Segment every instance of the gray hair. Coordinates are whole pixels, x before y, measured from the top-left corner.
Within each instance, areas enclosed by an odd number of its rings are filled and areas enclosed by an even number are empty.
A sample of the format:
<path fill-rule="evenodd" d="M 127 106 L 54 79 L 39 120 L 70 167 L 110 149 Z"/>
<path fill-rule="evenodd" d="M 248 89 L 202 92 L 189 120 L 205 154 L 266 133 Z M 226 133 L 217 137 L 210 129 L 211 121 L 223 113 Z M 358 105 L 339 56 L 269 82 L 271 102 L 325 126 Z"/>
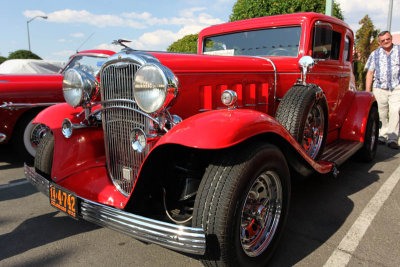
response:
<path fill-rule="evenodd" d="M 379 33 L 378 36 L 379 37 L 383 36 L 388 33 L 392 38 L 391 32 L 390 34 L 390 31 L 383 31 Z"/>

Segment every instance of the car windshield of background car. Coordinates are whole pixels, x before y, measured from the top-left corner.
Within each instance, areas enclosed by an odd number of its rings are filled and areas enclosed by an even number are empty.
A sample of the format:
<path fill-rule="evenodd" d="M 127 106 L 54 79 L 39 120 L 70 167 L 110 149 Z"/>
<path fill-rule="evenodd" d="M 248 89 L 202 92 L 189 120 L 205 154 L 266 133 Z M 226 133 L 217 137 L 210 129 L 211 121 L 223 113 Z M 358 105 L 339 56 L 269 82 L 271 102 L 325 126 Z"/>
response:
<path fill-rule="evenodd" d="M 301 34 L 301 27 L 298 26 L 291 27 L 271 28 L 233 33 L 209 37 L 204 40 L 204 44 L 203 53 L 209 55 L 251 56 L 274 56 L 297 57 L 298 53 Z"/>
<path fill-rule="evenodd" d="M 104 57 L 92 56 L 91 54 L 90 56 L 86 55 L 77 55 L 72 59 L 63 71 L 64 74 L 68 69 L 69 69 L 73 68 L 82 70 L 87 72 L 94 76 L 100 69 L 106 58 Z"/>

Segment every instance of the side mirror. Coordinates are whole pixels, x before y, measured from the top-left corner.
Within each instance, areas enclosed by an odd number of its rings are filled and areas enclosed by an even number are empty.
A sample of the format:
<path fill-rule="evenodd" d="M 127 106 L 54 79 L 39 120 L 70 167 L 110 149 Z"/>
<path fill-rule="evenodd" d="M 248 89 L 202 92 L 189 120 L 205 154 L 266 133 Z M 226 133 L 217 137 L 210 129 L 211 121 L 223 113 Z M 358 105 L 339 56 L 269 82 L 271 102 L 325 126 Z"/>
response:
<path fill-rule="evenodd" d="M 303 56 L 299 61 L 299 67 L 302 71 L 302 75 L 301 80 L 302 84 L 306 85 L 306 77 L 308 72 L 311 72 L 312 69 L 315 64 L 315 63 L 314 59 L 310 56 Z"/>

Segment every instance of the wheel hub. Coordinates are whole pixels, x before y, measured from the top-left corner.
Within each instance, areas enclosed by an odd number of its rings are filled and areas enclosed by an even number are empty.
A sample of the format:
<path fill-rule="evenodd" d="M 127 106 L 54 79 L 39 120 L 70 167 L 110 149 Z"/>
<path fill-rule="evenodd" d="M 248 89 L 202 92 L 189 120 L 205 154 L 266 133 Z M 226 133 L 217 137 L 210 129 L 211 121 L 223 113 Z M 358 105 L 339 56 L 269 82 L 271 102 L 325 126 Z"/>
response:
<path fill-rule="evenodd" d="M 314 105 L 311 109 L 307 117 L 304 130 L 302 146 L 306 152 L 310 157 L 315 158 L 317 155 L 321 147 L 323 139 L 324 120 L 323 116 L 323 112 L 320 106 Z"/>
<path fill-rule="evenodd" d="M 240 237 L 242 248 L 247 255 L 251 257 L 255 257 L 259 255 L 267 248 L 275 233 L 279 222 L 282 205 L 282 187 L 278 176 L 275 172 L 267 171 L 259 176 L 254 182 L 247 194 L 242 211 Z"/>

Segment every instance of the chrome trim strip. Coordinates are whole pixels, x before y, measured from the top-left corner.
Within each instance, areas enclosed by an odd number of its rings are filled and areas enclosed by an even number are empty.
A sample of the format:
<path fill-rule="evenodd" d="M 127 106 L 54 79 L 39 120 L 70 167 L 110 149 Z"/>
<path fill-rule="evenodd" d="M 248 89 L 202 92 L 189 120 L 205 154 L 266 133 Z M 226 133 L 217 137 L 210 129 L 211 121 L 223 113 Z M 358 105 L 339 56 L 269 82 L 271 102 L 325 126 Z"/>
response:
<path fill-rule="evenodd" d="M 0 143 L 4 142 L 7 138 L 7 136 L 5 134 L 1 133 L 0 134 Z"/>
<path fill-rule="evenodd" d="M 273 109 L 275 113 L 275 105 L 277 98 L 276 96 L 277 92 L 277 69 L 274 63 L 271 59 L 264 57 L 256 56 L 255 58 L 263 59 L 269 62 L 270 62 L 274 69 L 274 94 Z"/>
<path fill-rule="evenodd" d="M 90 201 L 79 197 L 79 217 L 90 222 L 112 229 L 142 241 L 151 243 L 182 252 L 200 255 L 204 255 L 206 247 L 205 231 L 201 228 L 188 227 L 160 221 L 129 213 L 125 211 Z M 24 167 L 26 178 L 30 182 L 40 191 L 48 196 L 49 181 L 39 174 L 35 172 L 34 168 L 29 167 L 25 163 Z"/>
<path fill-rule="evenodd" d="M 0 107 L 1 108 L 11 110 L 15 110 L 24 108 L 43 107 L 55 105 L 63 102 L 45 103 L 37 103 L 33 104 L 25 103 L 19 103 L 7 102 L 3 102 L 2 106 L 1 104 Z"/>

